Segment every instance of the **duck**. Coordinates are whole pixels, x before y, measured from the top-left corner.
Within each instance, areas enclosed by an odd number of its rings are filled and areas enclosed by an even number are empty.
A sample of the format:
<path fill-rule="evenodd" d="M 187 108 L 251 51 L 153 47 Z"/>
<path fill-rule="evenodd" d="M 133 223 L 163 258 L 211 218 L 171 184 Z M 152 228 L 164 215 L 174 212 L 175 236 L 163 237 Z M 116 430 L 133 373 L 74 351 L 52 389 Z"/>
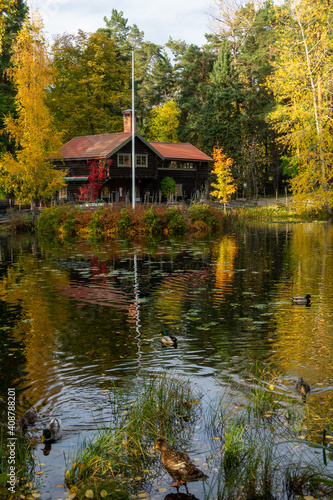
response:
<path fill-rule="evenodd" d="M 172 346 L 176 346 L 177 342 L 177 338 L 175 336 L 171 335 L 169 335 L 164 329 L 161 333 L 162 337 L 161 340 L 162 344 Z"/>
<path fill-rule="evenodd" d="M 297 392 L 299 392 L 305 398 L 310 391 L 311 390 L 309 385 L 304 381 L 303 377 L 300 377 L 297 382 L 295 387 Z"/>
<path fill-rule="evenodd" d="M 53 418 L 47 426 L 43 431 L 41 442 L 44 443 L 44 442 L 49 443 L 56 441 L 60 439 L 62 435 L 61 420 L 57 418 Z"/>
<path fill-rule="evenodd" d="M 163 438 L 159 438 L 153 448 L 161 451 L 161 460 L 168 473 L 176 482 L 171 484 L 171 486 L 176 487 L 178 492 L 179 485 L 181 484 L 185 485 L 186 491 L 188 494 L 187 482 L 192 482 L 200 480 L 204 480 L 208 478 L 201 470 L 192 463 L 188 455 L 182 451 L 176 451 L 169 447 L 167 440 Z"/>
<path fill-rule="evenodd" d="M 34 406 L 29 409 L 20 417 L 19 422 L 19 427 L 23 429 L 25 429 L 29 426 L 34 424 L 37 420 L 38 416 L 37 411 L 35 406 Z"/>
<path fill-rule="evenodd" d="M 303 297 L 304 296 L 297 296 L 291 297 L 292 302 L 293 304 L 302 305 L 309 305 L 310 303 L 311 296 L 312 295 L 308 294 Z"/>

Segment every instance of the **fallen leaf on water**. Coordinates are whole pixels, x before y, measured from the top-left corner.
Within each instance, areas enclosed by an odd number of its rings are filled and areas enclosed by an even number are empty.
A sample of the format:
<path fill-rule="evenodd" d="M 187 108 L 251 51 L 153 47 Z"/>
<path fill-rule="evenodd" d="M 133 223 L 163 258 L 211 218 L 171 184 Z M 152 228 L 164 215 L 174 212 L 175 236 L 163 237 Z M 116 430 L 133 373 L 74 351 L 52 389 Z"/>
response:
<path fill-rule="evenodd" d="M 92 490 L 88 490 L 85 492 L 85 496 L 88 498 L 93 498 L 94 496 L 94 494 Z"/>
<path fill-rule="evenodd" d="M 167 488 L 159 488 L 158 492 L 159 491 L 161 493 L 163 493 L 167 491 Z"/>
<path fill-rule="evenodd" d="M 39 463 L 36 465 L 40 466 L 44 466 L 46 464 L 44 463 Z"/>
<path fill-rule="evenodd" d="M 107 491 L 103 489 L 102 491 L 101 489 L 100 495 L 103 499 L 105 497 L 109 494 L 108 493 Z"/>
<path fill-rule="evenodd" d="M 57 483 L 56 488 L 64 488 L 64 484 L 58 484 Z"/>
<path fill-rule="evenodd" d="M 39 475 L 43 474 L 43 471 L 38 471 L 34 473 L 36 474 L 34 475 Z"/>
<path fill-rule="evenodd" d="M 270 384 L 269 387 L 269 388 L 272 392 L 274 389 L 274 385 Z"/>

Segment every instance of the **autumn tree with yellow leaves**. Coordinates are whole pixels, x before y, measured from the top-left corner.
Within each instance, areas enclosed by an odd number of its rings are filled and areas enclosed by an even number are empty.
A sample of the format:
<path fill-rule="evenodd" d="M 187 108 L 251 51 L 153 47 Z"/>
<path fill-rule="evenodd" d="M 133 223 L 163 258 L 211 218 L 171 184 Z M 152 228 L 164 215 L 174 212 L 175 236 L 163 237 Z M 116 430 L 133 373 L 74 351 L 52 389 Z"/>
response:
<path fill-rule="evenodd" d="M 233 160 L 226 155 L 223 151 L 222 148 L 214 147 L 213 155 L 214 163 L 212 172 L 216 177 L 216 182 L 211 183 L 211 187 L 215 189 L 209 193 L 213 196 L 218 198 L 221 203 L 224 203 L 224 211 L 226 211 L 226 204 L 230 199 L 232 195 L 236 192 L 237 188 L 232 175 L 231 168 Z"/>
<path fill-rule="evenodd" d="M 333 40 L 332 36 L 333 22 L 333 6 L 331 2 L 303 0 L 289 0 L 277 8 L 279 29 L 274 53 L 275 57 L 273 75 L 269 80 L 270 87 L 274 93 L 277 105 L 269 117 L 280 137 L 280 141 L 288 152 L 291 177 L 290 182 L 296 205 L 301 206 L 307 205 L 317 208 L 326 208 L 329 213 L 333 208 L 333 146 L 332 123 L 333 115 L 332 108 Z"/>
<path fill-rule="evenodd" d="M 7 116 L 5 120 L 6 131 L 15 142 L 16 148 L 15 155 L 5 151 L 0 160 L 0 186 L 8 193 L 12 193 L 16 201 L 21 204 L 30 203 L 34 214 L 37 201 L 48 199 L 61 187 L 65 185 L 63 178 L 65 173 L 54 169 L 52 160 L 58 153 L 61 146 L 61 133 L 57 132 L 54 126 L 52 117 L 45 103 L 46 90 L 52 83 L 52 74 L 41 18 L 37 12 L 26 17 L 22 28 L 18 34 L 13 47 L 12 67 L 8 70 L 8 74 L 12 78 L 17 92 L 15 100 L 17 117 Z"/>

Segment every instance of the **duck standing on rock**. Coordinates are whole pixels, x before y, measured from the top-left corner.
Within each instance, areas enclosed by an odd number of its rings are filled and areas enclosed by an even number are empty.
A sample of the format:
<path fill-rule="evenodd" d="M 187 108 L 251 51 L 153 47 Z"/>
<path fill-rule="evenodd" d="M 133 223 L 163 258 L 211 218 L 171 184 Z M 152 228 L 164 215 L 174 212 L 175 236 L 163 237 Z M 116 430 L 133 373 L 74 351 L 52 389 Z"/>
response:
<path fill-rule="evenodd" d="M 61 420 L 57 418 L 53 418 L 48 425 L 43 431 L 41 442 L 51 443 L 60 439 L 62 435 Z"/>
<path fill-rule="evenodd" d="M 192 463 L 188 455 L 182 451 L 176 451 L 170 448 L 165 438 L 159 438 L 154 448 L 161 450 L 161 458 L 162 462 L 170 476 L 177 482 L 172 484 L 172 486 L 178 489 L 180 484 L 184 484 L 188 494 L 187 482 L 192 482 L 200 480 L 204 480 L 208 478 L 201 470 Z"/>
<path fill-rule="evenodd" d="M 296 305 L 310 305 L 311 294 L 308 294 L 303 297 L 304 296 L 297 296 L 291 297 L 292 303 Z"/>
<path fill-rule="evenodd" d="M 306 383 L 302 377 L 300 377 L 297 382 L 295 387 L 297 392 L 301 393 L 304 399 L 310 391 L 310 386 Z"/>
<path fill-rule="evenodd" d="M 162 344 L 170 346 L 177 346 L 177 338 L 172 335 L 168 334 L 164 329 L 161 333 L 162 337 L 161 340 Z"/>

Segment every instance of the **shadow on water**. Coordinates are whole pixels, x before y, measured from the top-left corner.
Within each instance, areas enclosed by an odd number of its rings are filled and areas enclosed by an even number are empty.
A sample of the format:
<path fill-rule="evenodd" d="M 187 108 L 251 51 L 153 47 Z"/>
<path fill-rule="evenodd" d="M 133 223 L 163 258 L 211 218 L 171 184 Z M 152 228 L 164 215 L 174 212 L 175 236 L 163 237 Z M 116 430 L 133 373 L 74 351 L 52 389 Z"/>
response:
<path fill-rule="evenodd" d="M 18 416 L 32 405 L 38 406 L 39 420 L 28 432 L 36 444 L 36 463 L 44 463 L 41 484 L 45 498 L 58 498 L 63 493 L 55 486 L 64 483 L 65 466 L 63 454 L 69 454 L 83 439 L 91 437 L 100 423 L 110 423 L 112 413 L 109 397 L 110 384 L 129 388 L 134 381 L 147 374 L 164 370 L 189 376 L 211 398 L 227 385 L 240 394 L 250 389 L 257 363 L 269 364 L 282 374 L 278 391 L 294 394 L 295 381 L 303 375 L 312 388 L 307 404 L 316 405 L 320 424 L 330 418 L 333 376 L 331 331 L 333 326 L 333 225 L 308 223 L 293 225 L 274 225 L 211 238 L 160 241 L 146 245 L 136 242 L 40 241 L 28 235 L 0 239 L 0 334 L 1 356 L 0 381 L 2 396 L 0 401 L 1 419 L 5 421 L 7 387 L 15 387 Z M 39 442 L 43 428 L 52 417 L 60 417 L 64 424 L 63 438 L 47 450 Z M 177 349 L 162 347 L 159 334 L 163 328 L 178 338 Z M 292 306 L 290 296 L 311 293 L 311 307 Z M 194 493 L 201 500 L 204 494 L 199 486 Z M 171 490 L 164 498 L 173 498 Z"/>

